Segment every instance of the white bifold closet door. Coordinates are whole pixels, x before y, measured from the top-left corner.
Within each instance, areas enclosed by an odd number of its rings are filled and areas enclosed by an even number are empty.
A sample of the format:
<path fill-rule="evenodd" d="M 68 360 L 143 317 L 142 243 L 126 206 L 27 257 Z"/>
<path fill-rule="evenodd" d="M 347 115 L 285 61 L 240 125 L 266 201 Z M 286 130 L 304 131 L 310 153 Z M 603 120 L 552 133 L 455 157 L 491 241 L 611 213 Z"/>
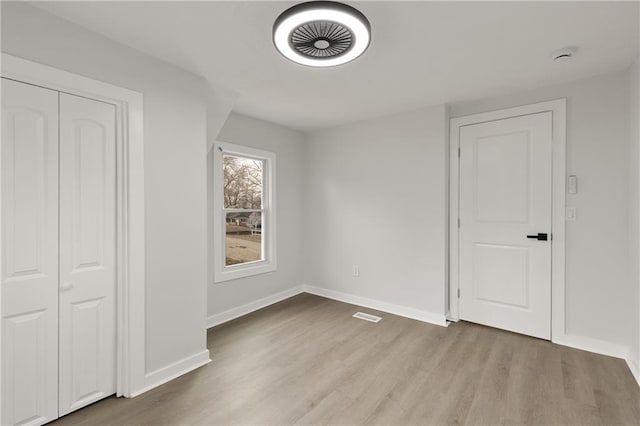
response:
<path fill-rule="evenodd" d="M 115 107 L 109 104 L 61 93 L 60 98 L 60 147 L 59 164 L 60 224 L 59 267 L 60 274 L 59 313 L 59 416 L 115 393 L 115 158 Z"/>
<path fill-rule="evenodd" d="M 55 419 L 58 413 L 58 172 L 58 92 L 2 79 L 2 333 L 2 424 L 39 424 Z"/>
<path fill-rule="evenodd" d="M 2 397 L 2 424 L 42 424 L 115 392 L 115 106 L 108 104 L 4 79 L 2 83 Z"/>

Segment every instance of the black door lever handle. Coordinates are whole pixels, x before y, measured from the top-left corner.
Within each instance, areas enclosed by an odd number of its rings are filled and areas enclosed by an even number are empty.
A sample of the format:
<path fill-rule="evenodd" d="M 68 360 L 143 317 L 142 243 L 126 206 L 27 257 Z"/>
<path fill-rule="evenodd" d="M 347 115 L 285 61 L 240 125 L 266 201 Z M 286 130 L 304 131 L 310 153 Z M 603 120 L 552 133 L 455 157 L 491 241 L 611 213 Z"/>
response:
<path fill-rule="evenodd" d="M 536 235 L 527 235 L 527 238 L 531 239 L 535 239 L 543 241 L 547 241 L 548 239 L 548 234 L 546 233 L 539 233 Z"/>

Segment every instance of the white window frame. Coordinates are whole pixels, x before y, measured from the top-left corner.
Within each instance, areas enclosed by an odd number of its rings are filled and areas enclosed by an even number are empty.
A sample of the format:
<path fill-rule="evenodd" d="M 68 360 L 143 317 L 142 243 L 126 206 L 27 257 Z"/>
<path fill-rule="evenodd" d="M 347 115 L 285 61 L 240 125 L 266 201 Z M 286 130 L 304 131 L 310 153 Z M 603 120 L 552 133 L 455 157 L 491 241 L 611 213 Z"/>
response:
<path fill-rule="evenodd" d="M 212 157 L 213 183 L 213 194 L 214 282 L 218 283 L 275 271 L 277 270 L 276 251 L 276 153 L 224 142 L 215 142 L 213 148 L 214 152 Z M 226 224 L 224 211 L 223 168 L 223 155 L 230 155 L 255 159 L 264 161 L 263 180 L 263 215 L 262 222 L 263 256 L 264 260 L 227 266 L 225 260 L 225 244 Z"/>

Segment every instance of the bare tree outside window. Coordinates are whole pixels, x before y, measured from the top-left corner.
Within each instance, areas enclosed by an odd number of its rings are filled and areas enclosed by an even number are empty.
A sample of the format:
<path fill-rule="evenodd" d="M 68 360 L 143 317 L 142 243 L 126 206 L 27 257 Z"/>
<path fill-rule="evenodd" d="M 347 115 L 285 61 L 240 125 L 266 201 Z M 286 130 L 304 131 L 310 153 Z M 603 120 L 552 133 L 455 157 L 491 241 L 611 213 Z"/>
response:
<path fill-rule="evenodd" d="M 223 159 L 224 193 L 224 198 L 225 208 L 246 209 L 262 209 L 262 198 L 263 172 L 264 162 L 261 160 L 225 155 Z"/>
<path fill-rule="evenodd" d="M 227 266 L 263 260 L 263 237 L 262 226 L 264 213 L 263 208 L 263 183 L 264 161 L 250 158 L 226 155 L 223 158 L 223 178 L 224 206 L 226 227 L 225 262 Z"/>

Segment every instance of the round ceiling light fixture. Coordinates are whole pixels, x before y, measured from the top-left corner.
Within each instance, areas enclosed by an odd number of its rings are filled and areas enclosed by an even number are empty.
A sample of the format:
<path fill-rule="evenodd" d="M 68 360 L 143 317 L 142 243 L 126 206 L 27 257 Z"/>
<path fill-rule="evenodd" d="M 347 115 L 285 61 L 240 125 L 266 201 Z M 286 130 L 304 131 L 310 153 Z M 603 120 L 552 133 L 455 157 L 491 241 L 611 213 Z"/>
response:
<path fill-rule="evenodd" d="M 273 40 L 276 47 L 281 54 L 290 60 L 300 64 L 316 67 L 329 67 L 343 64 L 352 61 L 364 53 L 370 44 L 370 24 L 366 17 L 359 11 L 352 7 L 341 3 L 329 1 L 312 1 L 296 5 L 286 10 L 276 19 L 273 29 Z"/>

